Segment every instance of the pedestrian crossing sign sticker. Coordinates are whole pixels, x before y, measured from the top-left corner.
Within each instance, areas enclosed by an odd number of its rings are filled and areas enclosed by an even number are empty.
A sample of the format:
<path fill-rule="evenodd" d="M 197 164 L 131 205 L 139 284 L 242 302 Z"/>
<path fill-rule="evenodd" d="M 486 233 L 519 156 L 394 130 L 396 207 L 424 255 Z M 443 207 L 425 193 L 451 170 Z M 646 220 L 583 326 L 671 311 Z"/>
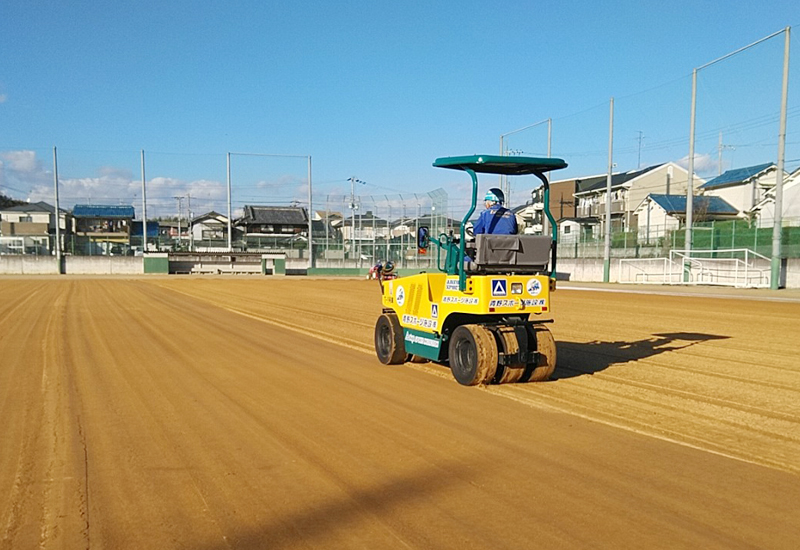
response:
<path fill-rule="evenodd" d="M 491 283 L 492 296 L 507 296 L 507 281 L 504 279 L 493 279 Z"/>

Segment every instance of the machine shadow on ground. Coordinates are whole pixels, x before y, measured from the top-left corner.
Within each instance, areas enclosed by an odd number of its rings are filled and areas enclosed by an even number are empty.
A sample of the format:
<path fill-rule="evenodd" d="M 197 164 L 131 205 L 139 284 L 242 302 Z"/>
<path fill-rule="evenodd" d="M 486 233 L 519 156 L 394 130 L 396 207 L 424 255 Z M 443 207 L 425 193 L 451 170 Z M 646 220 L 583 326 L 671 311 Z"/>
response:
<path fill-rule="evenodd" d="M 359 525 L 370 524 L 378 519 L 396 514 L 400 517 L 414 507 L 415 502 L 430 500 L 457 487 L 481 478 L 481 472 L 489 471 L 490 463 L 470 459 L 471 467 L 465 470 L 463 461 L 449 460 L 427 469 L 402 475 L 387 476 L 387 480 L 371 487 L 350 487 L 339 497 L 312 507 L 288 509 L 276 512 L 264 511 L 264 521 L 260 526 L 251 528 L 232 528 L 224 540 L 197 547 L 201 550 L 229 550 L 234 547 L 245 549 L 284 548 L 325 548 L 333 546 L 340 547 L 348 532 L 359 533 Z M 356 533 L 353 537 L 353 546 L 365 546 Z"/>
<path fill-rule="evenodd" d="M 557 341 L 558 354 L 556 369 L 551 377 L 551 381 L 593 374 L 604 370 L 613 365 L 628 363 L 655 356 L 688 348 L 705 342 L 731 338 L 728 336 L 686 332 L 677 332 L 673 333 L 655 333 L 651 338 L 634 341 L 595 341 L 583 343 Z"/>

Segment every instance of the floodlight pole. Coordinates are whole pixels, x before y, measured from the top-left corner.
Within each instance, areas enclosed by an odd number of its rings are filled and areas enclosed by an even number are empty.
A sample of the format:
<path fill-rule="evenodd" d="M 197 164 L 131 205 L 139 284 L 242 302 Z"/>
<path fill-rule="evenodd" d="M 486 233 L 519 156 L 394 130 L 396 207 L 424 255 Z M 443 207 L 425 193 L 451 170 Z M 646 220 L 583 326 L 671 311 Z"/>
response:
<path fill-rule="evenodd" d="M 604 263 L 603 282 L 607 284 L 610 280 L 610 265 L 611 223 L 611 211 L 612 203 L 611 199 L 612 187 L 613 153 L 613 136 L 614 114 L 614 98 L 610 98 L 609 131 L 608 154 L 608 165 L 606 183 L 606 200 L 604 254 Z"/>
<path fill-rule="evenodd" d="M 54 145 L 53 149 L 54 181 L 55 222 L 55 248 L 57 264 L 57 273 L 62 275 L 62 257 L 61 248 L 60 219 L 59 196 L 59 186 L 57 164 L 57 149 Z"/>
<path fill-rule="evenodd" d="M 312 193 L 312 158 L 309 154 L 307 158 L 308 168 L 308 213 L 309 217 L 308 224 L 308 251 L 309 259 L 308 268 L 310 269 L 314 267 L 313 240 L 313 222 Z"/>
<path fill-rule="evenodd" d="M 147 251 L 147 221 L 146 198 L 146 192 L 145 161 L 145 153 L 143 149 L 141 151 L 141 172 L 142 194 L 142 229 L 143 233 L 142 250 L 143 256 Z"/>
<path fill-rule="evenodd" d="M 227 248 L 230 253 L 232 250 L 232 219 L 231 196 L 231 154 L 229 151 L 227 154 L 227 229 L 228 227 L 227 236 Z"/>
<path fill-rule="evenodd" d="M 782 211 L 782 199 L 783 189 L 787 116 L 788 90 L 790 43 L 790 36 L 791 26 L 784 29 L 785 37 L 781 109 L 778 142 L 778 152 L 775 191 L 773 235 L 770 286 L 772 290 L 780 288 L 781 255 Z"/>
<path fill-rule="evenodd" d="M 694 164 L 695 148 L 696 114 L 697 68 L 694 68 L 692 76 L 692 86 L 690 124 L 689 153 L 687 168 L 688 172 L 687 181 L 685 223 L 685 235 L 683 269 L 683 276 L 684 282 L 688 282 L 689 272 L 689 257 L 691 256 L 692 240 L 693 210 Z"/>

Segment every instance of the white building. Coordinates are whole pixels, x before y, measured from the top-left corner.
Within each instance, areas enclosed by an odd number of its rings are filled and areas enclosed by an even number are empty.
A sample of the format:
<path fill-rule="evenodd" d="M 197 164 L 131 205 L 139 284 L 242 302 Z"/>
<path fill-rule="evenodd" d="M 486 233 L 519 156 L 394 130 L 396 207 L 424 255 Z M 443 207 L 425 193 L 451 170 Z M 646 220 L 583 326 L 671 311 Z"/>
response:
<path fill-rule="evenodd" d="M 800 167 L 784 179 L 782 198 L 782 226 L 800 226 Z M 775 188 L 773 187 L 765 192 L 764 197 L 760 202 L 753 207 L 752 211 L 757 220 L 757 226 L 760 228 L 771 227 L 774 225 L 775 213 Z"/>
<path fill-rule="evenodd" d="M 637 208 L 649 194 L 657 194 L 686 196 L 688 182 L 688 171 L 675 163 L 670 162 L 624 173 L 612 174 L 611 196 L 611 207 L 612 229 L 616 231 L 622 230 L 629 231 L 638 224 L 635 215 Z M 599 221 L 599 235 L 604 233 L 607 187 L 607 176 L 597 176 L 581 182 L 579 191 L 575 193 L 577 204 L 576 218 L 593 219 Z M 693 183 L 696 188 L 705 183 L 704 179 L 694 176 Z"/>
<path fill-rule="evenodd" d="M 685 227 L 687 197 L 682 195 L 649 194 L 635 210 L 638 227 L 637 238 L 639 243 L 651 244 L 653 240 L 666 236 L 670 232 Z M 693 221 L 710 220 L 728 220 L 737 218 L 740 211 L 720 197 L 710 196 L 694 196 L 692 201 Z"/>
<path fill-rule="evenodd" d="M 767 192 L 775 186 L 777 167 L 772 162 L 738 169 L 729 170 L 700 186 L 699 190 L 703 195 L 720 197 L 739 210 L 741 217 L 750 217 L 755 206 L 765 198 Z"/>
<path fill-rule="evenodd" d="M 51 254 L 53 244 L 56 231 L 56 223 L 55 208 L 46 202 L 38 202 L 3 208 L 0 212 L 0 253 L 25 254 Z M 70 226 L 68 212 L 60 209 L 59 216 L 59 227 L 63 249 L 65 236 Z"/>

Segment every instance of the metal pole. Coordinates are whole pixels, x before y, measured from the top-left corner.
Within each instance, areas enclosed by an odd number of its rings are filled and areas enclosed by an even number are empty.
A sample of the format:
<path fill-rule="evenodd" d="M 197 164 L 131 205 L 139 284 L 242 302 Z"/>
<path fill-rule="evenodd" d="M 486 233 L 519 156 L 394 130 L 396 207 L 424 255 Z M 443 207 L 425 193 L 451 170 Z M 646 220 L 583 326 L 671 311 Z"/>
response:
<path fill-rule="evenodd" d="M 691 254 L 692 242 L 693 206 L 693 201 L 695 140 L 696 108 L 697 76 L 698 69 L 694 69 L 692 77 L 692 86 L 689 149 L 686 201 L 686 213 L 684 271 L 684 281 L 688 281 L 688 259 Z"/>
<path fill-rule="evenodd" d="M 330 220 L 329 205 L 329 195 L 326 195 L 325 212 L 325 250 L 324 257 L 325 261 L 324 263 L 325 267 L 329 267 L 328 263 L 329 253 L 329 242 L 330 238 L 329 231 Z"/>
<path fill-rule="evenodd" d="M 351 211 L 351 259 L 355 253 L 355 232 L 356 228 L 355 223 L 355 206 L 354 185 L 356 180 L 355 176 L 351 176 L 350 180 L 351 184 L 351 199 L 350 203 Z M 354 263 L 354 267 L 358 267 L 358 263 Z"/>
<path fill-rule="evenodd" d="M 390 252 L 391 230 L 391 204 L 387 196 L 385 195 L 387 202 L 388 211 L 387 222 L 386 229 L 387 227 L 386 242 L 386 257 L 385 261 L 390 261 Z"/>
<path fill-rule="evenodd" d="M 416 217 L 415 228 L 415 234 L 419 230 L 420 224 L 421 207 L 418 196 L 414 194 L 415 199 L 417 203 Z M 415 246 L 416 256 L 416 267 L 419 267 L 419 248 Z"/>
<path fill-rule="evenodd" d="M 505 188 L 507 180 L 508 178 L 501 174 L 499 176 L 499 186 L 501 190 L 505 193 L 508 191 Z M 505 155 L 504 148 L 504 138 L 505 134 L 500 136 L 500 149 L 499 153 L 501 157 Z"/>
<path fill-rule="evenodd" d="M 308 247 L 309 261 L 308 268 L 314 268 L 313 242 L 313 225 L 312 221 L 313 219 L 312 196 L 312 158 L 309 154 L 308 159 L 308 196 L 309 210 L 308 233 Z"/>
<path fill-rule="evenodd" d="M 143 149 L 141 151 L 141 172 L 142 194 L 142 230 L 143 232 L 142 249 L 143 256 L 147 250 L 147 227 L 146 188 L 145 165 L 145 153 Z"/>
<path fill-rule="evenodd" d="M 228 219 L 227 224 L 228 232 L 227 245 L 228 251 L 232 251 L 232 220 L 231 197 L 231 154 L 229 151 L 227 154 L 227 215 Z"/>
<path fill-rule="evenodd" d="M 776 176 L 773 235 L 770 285 L 771 289 L 778 289 L 780 285 L 782 210 L 782 203 L 784 172 L 787 113 L 789 66 L 790 44 L 790 27 L 785 28 L 785 41 L 780 122 L 778 141 L 778 152 Z"/>
<path fill-rule="evenodd" d="M 57 162 L 57 149 L 54 145 L 53 150 L 54 178 L 55 224 L 55 241 L 54 245 L 57 263 L 57 273 L 62 275 L 62 264 L 61 243 L 60 222 L 59 189 Z"/>
<path fill-rule="evenodd" d="M 604 250 L 604 269 L 603 282 L 608 283 L 610 280 L 610 255 L 611 233 L 611 205 L 612 181 L 613 159 L 613 134 L 614 112 L 614 100 L 613 96 L 610 101 L 609 137 L 608 150 L 608 165 L 606 187 L 605 237 Z"/>

